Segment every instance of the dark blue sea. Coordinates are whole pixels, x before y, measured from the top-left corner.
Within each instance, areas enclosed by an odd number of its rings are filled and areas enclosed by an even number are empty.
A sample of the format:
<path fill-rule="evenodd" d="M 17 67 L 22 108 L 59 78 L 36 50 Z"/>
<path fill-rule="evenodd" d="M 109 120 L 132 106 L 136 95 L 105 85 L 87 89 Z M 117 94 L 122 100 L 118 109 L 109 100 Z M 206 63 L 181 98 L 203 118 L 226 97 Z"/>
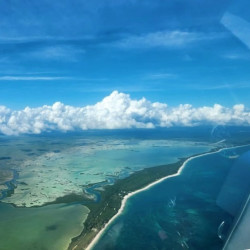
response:
<path fill-rule="evenodd" d="M 246 146 L 226 150 L 196 158 L 188 162 L 181 175 L 170 178 L 158 184 L 147 190 L 137 194 L 128 199 L 124 211 L 107 229 L 94 248 L 95 250 L 114 249 L 120 250 L 125 249 L 135 250 L 142 249 L 172 249 L 176 250 L 181 249 L 213 250 L 222 249 L 226 239 L 245 200 L 249 192 L 250 166 L 250 146 Z"/>

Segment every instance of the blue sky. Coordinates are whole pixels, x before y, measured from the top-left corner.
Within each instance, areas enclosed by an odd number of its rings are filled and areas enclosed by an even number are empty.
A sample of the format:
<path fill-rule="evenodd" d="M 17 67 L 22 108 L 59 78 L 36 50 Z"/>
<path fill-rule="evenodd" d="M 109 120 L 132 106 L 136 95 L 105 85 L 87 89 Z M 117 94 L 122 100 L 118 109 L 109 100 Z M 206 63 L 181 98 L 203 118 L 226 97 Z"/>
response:
<path fill-rule="evenodd" d="M 228 107 L 241 103 L 250 108 L 250 33 L 249 16 L 250 2 L 246 0 L 235 1 L 175 0 L 108 0 L 104 1 L 96 0 L 89 1 L 83 0 L 52 0 L 31 1 L 23 0 L 0 1 L 0 104 L 13 109 L 22 109 L 27 106 L 36 107 L 46 104 L 50 105 L 57 101 L 74 106 L 82 106 L 96 103 L 115 90 L 125 93 L 129 93 L 132 98 L 140 98 L 144 97 L 153 102 L 157 101 L 166 103 L 170 106 L 188 103 L 196 107 L 218 103 Z"/>

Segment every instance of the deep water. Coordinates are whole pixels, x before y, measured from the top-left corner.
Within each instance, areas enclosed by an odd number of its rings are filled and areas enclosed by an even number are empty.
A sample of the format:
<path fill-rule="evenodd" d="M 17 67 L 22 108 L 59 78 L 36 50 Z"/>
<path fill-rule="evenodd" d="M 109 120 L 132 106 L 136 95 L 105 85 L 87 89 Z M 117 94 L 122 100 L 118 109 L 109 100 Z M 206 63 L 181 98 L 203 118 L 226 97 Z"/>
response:
<path fill-rule="evenodd" d="M 127 201 L 124 212 L 109 226 L 94 248 L 94 250 L 115 249 L 151 249 L 172 249 L 176 250 L 181 249 L 205 249 L 210 250 L 222 249 L 224 243 L 228 233 L 249 191 L 249 187 L 250 171 L 249 167 L 250 159 L 250 146 L 226 150 L 197 158 L 188 162 L 180 176 L 170 178 L 162 182 L 143 192 L 136 194 Z"/>

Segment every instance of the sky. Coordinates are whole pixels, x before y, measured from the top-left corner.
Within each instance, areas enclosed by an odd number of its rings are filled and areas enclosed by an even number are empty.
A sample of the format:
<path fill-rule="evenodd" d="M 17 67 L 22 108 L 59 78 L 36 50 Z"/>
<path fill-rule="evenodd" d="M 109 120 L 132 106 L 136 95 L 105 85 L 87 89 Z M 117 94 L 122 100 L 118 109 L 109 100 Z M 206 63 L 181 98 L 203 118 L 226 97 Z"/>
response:
<path fill-rule="evenodd" d="M 250 2 L 246 0 L 222 0 L 218 1 L 194 0 L 93 0 L 52 0 L 31 1 L 25 0 L 0 1 L 0 105 L 12 110 L 23 110 L 27 107 L 38 108 L 47 105 L 51 106 L 57 102 L 74 107 L 83 107 L 87 105 L 95 105 L 115 91 L 129 95 L 132 100 L 140 100 L 144 97 L 152 103 L 159 102 L 171 107 L 187 104 L 195 108 L 207 106 L 212 107 L 216 104 L 233 109 L 233 106 L 243 104 L 245 109 L 250 109 L 250 21 L 249 14 Z"/>

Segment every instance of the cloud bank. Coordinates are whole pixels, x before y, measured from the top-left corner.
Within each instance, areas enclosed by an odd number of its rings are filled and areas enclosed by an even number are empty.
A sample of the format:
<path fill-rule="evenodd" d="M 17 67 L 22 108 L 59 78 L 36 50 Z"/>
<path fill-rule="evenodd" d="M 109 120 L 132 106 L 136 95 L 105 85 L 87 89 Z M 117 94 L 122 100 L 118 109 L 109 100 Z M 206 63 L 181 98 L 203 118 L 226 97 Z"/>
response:
<path fill-rule="evenodd" d="M 50 131 L 72 131 L 77 130 L 100 129 L 150 128 L 179 126 L 195 126 L 208 124 L 219 125 L 250 125 L 250 112 L 246 110 L 243 104 L 237 104 L 231 108 L 227 108 L 217 104 L 211 107 L 204 106 L 204 107 L 195 108 L 188 104 L 181 105 L 172 108 L 163 103 L 155 102 L 153 103 L 143 98 L 139 100 L 132 100 L 128 94 L 121 93 L 115 91 L 101 101 L 91 106 L 77 107 L 66 105 L 60 102 L 55 103 L 51 106 L 46 105 L 36 108 L 31 108 L 27 107 L 20 111 L 11 110 L 4 106 L 0 106 L 0 133 L 8 135 L 15 135 L 27 133 L 30 134 L 37 134 Z"/>

